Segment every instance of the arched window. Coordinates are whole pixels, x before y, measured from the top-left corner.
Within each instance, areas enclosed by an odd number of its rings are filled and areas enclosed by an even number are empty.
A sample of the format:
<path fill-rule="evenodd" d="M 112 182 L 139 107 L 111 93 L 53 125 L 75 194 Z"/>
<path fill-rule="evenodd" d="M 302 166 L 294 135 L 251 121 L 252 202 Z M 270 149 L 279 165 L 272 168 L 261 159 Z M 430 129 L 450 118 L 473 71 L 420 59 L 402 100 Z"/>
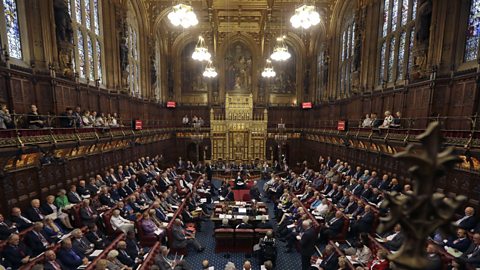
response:
<path fill-rule="evenodd" d="M 404 80 L 412 65 L 412 55 L 411 51 L 413 46 L 414 29 L 417 5 L 417 0 L 383 0 L 381 11 L 381 27 L 379 37 L 379 53 L 378 84 L 394 82 Z"/>
<path fill-rule="evenodd" d="M 479 48 L 480 26 L 480 0 L 471 0 L 470 9 L 468 18 L 468 22 L 466 34 L 465 47 L 464 56 L 463 58 L 464 62 L 467 62 L 478 59 Z"/>
<path fill-rule="evenodd" d="M 127 68 L 128 76 L 129 87 L 131 95 L 137 97 L 141 97 L 142 94 L 140 86 L 140 67 L 139 44 L 139 31 L 138 24 L 133 7 L 130 2 L 127 17 L 127 36 L 128 58 L 128 64 Z"/>
<path fill-rule="evenodd" d="M 103 81 L 103 62 L 102 58 L 103 52 L 103 35 L 101 25 L 101 7 L 99 4 L 100 0 L 69 0 L 69 10 L 72 20 L 72 26 L 74 33 L 74 42 L 76 45 L 73 59 L 75 72 L 83 79 L 87 79 L 92 82 L 98 80 L 102 83 Z"/>
<path fill-rule="evenodd" d="M 352 16 L 345 16 L 346 20 L 343 24 L 340 39 L 340 63 L 339 68 L 340 72 L 339 85 L 339 93 L 341 97 L 346 97 L 351 91 L 351 76 L 353 60 L 354 56 L 355 30 L 355 24 Z"/>
<path fill-rule="evenodd" d="M 19 16 L 19 14 L 25 14 L 23 4 L 23 0 L 2 0 L 0 3 L 0 7 L 3 11 L 0 16 L 0 31 L 1 33 L 0 38 L 2 42 L 0 46 L 4 47 L 4 45 L 7 49 L 9 57 L 16 59 L 20 59 L 25 60 L 25 45 L 28 43 L 23 41 L 26 40 L 26 24 L 24 20 L 24 16 Z"/>

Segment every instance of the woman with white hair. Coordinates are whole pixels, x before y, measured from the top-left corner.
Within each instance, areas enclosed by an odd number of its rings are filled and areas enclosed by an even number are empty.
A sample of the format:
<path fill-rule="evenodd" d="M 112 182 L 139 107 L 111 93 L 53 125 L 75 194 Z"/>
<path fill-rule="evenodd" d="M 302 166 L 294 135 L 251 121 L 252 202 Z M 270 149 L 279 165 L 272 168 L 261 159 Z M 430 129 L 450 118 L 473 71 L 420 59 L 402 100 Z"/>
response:
<path fill-rule="evenodd" d="M 232 262 L 228 262 L 225 267 L 224 269 L 227 270 L 236 270 L 235 264 Z"/>
<path fill-rule="evenodd" d="M 389 128 L 392 123 L 394 118 L 393 117 L 391 112 L 389 111 L 385 111 L 384 115 L 385 115 L 384 121 L 383 122 L 381 126 L 378 127 L 380 128 Z"/>
<path fill-rule="evenodd" d="M 111 225 L 114 230 L 120 230 L 126 234 L 127 234 L 128 231 L 134 231 L 134 223 L 120 216 L 120 210 L 116 209 L 115 209 L 112 214 L 110 221 Z"/>

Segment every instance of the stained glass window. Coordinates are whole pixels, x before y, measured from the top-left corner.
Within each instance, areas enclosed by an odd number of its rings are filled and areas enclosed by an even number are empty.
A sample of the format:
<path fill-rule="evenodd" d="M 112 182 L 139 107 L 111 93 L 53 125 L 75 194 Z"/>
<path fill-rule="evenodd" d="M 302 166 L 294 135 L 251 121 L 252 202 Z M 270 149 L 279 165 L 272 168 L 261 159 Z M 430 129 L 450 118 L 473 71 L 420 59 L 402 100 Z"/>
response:
<path fill-rule="evenodd" d="M 398 4 L 399 0 L 393 0 L 393 4 L 391 14 L 392 12 L 391 19 L 391 31 L 395 31 L 396 30 L 398 14 Z"/>
<path fill-rule="evenodd" d="M 73 7 L 72 26 L 78 34 L 77 34 L 75 59 L 74 60 L 74 67 L 80 78 L 84 79 L 88 79 L 89 82 L 93 82 L 96 80 L 103 82 L 102 62 L 103 44 L 103 35 L 101 35 L 101 18 L 99 14 L 101 14 L 98 0 L 68 0 L 71 7 Z"/>
<path fill-rule="evenodd" d="M 87 77 L 86 76 L 86 66 L 85 59 L 86 59 L 85 55 L 84 38 L 83 34 L 79 29 L 77 32 L 77 43 L 78 59 L 76 62 L 78 65 L 79 76 L 83 78 Z"/>
<path fill-rule="evenodd" d="M 353 16 L 345 16 L 346 22 L 344 22 L 342 29 L 343 29 L 340 35 L 342 47 L 339 58 L 340 60 L 340 76 L 338 77 L 339 93 L 341 97 L 347 97 L 351 90 L 351 84 L 350 80 L 351 76 L 354 53 L 354 32 L 355 34 Z"/>
<path fill-rule="evenodd" d="M 478 56 L 479 45 L 480 25 L 480 0 L 472 0 L 471 3 L 467 29 L 466 33 L 466 37 L 464 57 L 465 62 L 476 60 Z"/>
<path fill-rule="evenodd" d="M 381 47 L 380 60 L 380 67 L 379 78 L 379 82 L 380 84 L 383 83 L 384 79 L 385 63 L 386 46 L 386 42 L 384 41 Z"/>
<path fill-rule="evenodd" d="M 404 60 L 405 51 L 407 51 L 407 48 L 405 48 L 406 42 L 406 33 L 404 32 L 403 31 L 400 37 L 400 42 L 398 50 L 398 56 L 397 65 L 398 63 L 397 70 L 397 79 L 403 79 L 405 61 Z"/>
<path fill-rule="evenodd" d="M 412 51 L 413 47 L 414 37 L 415 30 L 413 27 L 410 33 L 409 43 L 408 58 L 408 70 L 410 73 L 411 67 L 413 67 L 413 55 Z"/>
<path fill-rule="evenodd" d="M 380 84 L 385 81 L 392 82 L 405 79 L 405 70 L 410 67 L 411 55 L 411 44 L 413 44 L 413 28 L 415 24 L 415 16 L 416 12 L 417 0 L 384 0 L 382 9 L 382 13 L 384 14 L 382 31 L 379 35 L 379 76 L 378 83 Z"/>
<path fill-rule="evenodd" d="M 395 48 L 396 42 L 395 44 L 396 39 L 394 38 L 392 38 L 391 42 L 390 40 L 389 51 L 389 56 L 387 72 L 387 78 L 389 82 L 392 82 L 393 80 L 393 70 L 395 63 Z"/>
<path fill-rule="evenodd" d="M 17 0 L 3 0 L 2 2 L 4 14 L 4 18 L 6 37 L 6 45 L 8 49 L 9 56 L 18 59 L 22 59 L 23 54 L 22 49 L 22 45 L 21 28 L 19 20 L 18 11 Z M 5 40 L 4 38 L 1 39 Z"/>
<path fill-rule="evenodd" d="M 325 68 L 324 64 L 325 60 L 325 53 L 323 45 L 322 45 L 317 56 L 317 73 L 316 80 L 317 78 L 316 96 L 316 100 L 319 101 L 322 99 L 322 94 L 324 90 L 325 85 L 324 84 L 324 76 Z"/>

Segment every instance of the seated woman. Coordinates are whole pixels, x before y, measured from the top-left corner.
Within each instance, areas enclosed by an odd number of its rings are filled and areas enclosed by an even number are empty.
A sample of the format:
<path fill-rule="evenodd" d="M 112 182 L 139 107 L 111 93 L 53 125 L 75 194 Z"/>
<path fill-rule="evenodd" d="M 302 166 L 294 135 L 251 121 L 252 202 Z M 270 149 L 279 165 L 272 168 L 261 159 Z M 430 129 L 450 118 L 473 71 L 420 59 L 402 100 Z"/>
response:
<path fill-rule="evenodd" d="M 143 213 L 143 217 L 141 221 L 141 224 L 143 232 L 145 236 L 158 236 L 164 231 L 160 229 L 151 218 L 149 213 L 148 212 L 144 212 L 146 213 Z"/>
<path fill-rule="evenodd" d="M 117 258 L 117 257 L 119 254 L 119 252 L 115 249 L 108 252 L 107 257 L 108 262 L 107 263 L 107 269 L 112 270 L 128 270 L 132 268 L 128 267 L 120 262 Z"/>
<path fill-rule="evenodd" d="M 379 128 L 389 128 L 393 121 L 393 117 L 390 111 L 385 111 L 385 117 L 383 122 L 382 125 L 379 126 Z"/>
<path fill-rule="evenodd" d="M 395 119 L 394 117 L 392 124 L 391 122 L 390 127 L 395 128 L 400 128 L 401 126 L 401 112 L 397 111 L 395 115 Z"/>
<path fill-rule="evenodd" d="M 51 241 L 56 242 L 59 240 L 61 236 L 63 236 L 66 232 L 59 226 L 54 222 L 54 220 L 48 217 L 46 217 L 43 221 L 44 226 L 43 229 L 46 235 L 49 236 Z"/>
<path fill-rule="evenodd" d="M 45 214 L 49 215 L 53 214 L 57 216 L 57 218 L 65 227 L 69 229 L 73 229 L 73 227 L 71 224 L 68 214 L 64 213 L 61 209 L 55 205 L 55 198 L 53 195 L 49 195 L 46 199 L 46 203 L 42 205 L 42 209 Z"/>
<path fill-rule="evenodd" d="M 387 255 L 388 255 L 387 251 L 383 250 L 384 249 L 379 249 L 377 252 L 376 257 L 368 263 L 367 268 L 367 269 L 376 270 L 384 270 L 389 269 L 389 262 L 387 259 Z"/>

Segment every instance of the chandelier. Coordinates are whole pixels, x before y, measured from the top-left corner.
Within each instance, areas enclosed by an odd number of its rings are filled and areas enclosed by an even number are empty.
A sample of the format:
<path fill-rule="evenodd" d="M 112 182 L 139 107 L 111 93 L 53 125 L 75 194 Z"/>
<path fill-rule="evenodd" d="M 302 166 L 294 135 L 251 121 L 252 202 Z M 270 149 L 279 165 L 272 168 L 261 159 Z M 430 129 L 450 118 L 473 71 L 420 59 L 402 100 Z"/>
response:
<path fill-rule="evenodd" d="M 288 60 L 291 56 L 291 55 L 288 50 L 288 48 L 284 40 L 286 36 L 282 36 L 277 38 L 277 43 L 273 50 L 273 53 L 272 53 L 270 58 L 275 61 L 284 61 Z"/>
<path fill-rule="evenodd" d="M 190 26 L 194 26 L 198 24 L 198 20 L 195 13 L 194 14 L 193 9 L 191 6 L 183 4 L 178 4 L 172 7 L 172 11 L 168 14 L 168 18 L 170 21 L 174 26 L 178 26 L 180 25 L 184 28 L 189 28 Z"/>
<path fill-rule="evenodd" d="M 291 17 L 290 21 L 293 27 L 296 28 L 303 27 L 301 28 L 307 29 L 314 25 L 317 25 L 320 21 L 320 16 L 318 12 L 316 10 L 315 6 L 311 5 L 308 5 L 304 4 L 295 10 L 295 14 Z"/>
<path fill-rule="evenodd" d="M 270 59 L 267 59 L 267 62 L 265 67 L 262 73 L 261 72 L 262 77 L 267 78 L 271 78 L 276 76 L 276 72 L 275 72 L 271 63 Z"/>
<path fill-rule="evenodd" d="M 211 57 L 211 55 L 208 51 L 208 49 L 205 44 L 204 38 L 201 36 L 199 36 L 199 38 L 194 50 L 192 57 L 194 60 L 201 61 L 210 61 Z"/>
<path fill-rule="evenodd" d="M 205 68 L 205 71 L 203 72 L 203 76 L 209 78 L 214 78 L 216 77 L 218 73 L 216 71 L 214 66 L 213 66 L 211 61 L 209 61 L 209 62 Z"/>

